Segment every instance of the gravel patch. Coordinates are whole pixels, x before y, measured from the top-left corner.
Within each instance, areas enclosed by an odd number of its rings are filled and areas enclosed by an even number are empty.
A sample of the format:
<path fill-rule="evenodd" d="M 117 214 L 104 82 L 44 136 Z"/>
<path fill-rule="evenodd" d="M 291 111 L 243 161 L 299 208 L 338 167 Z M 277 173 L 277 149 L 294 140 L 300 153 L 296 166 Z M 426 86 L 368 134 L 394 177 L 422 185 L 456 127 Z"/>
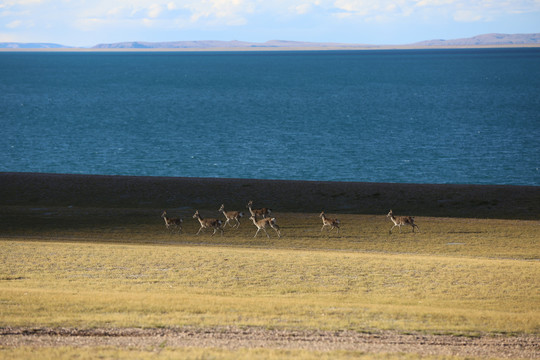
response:
<path fill-rule="evenodd" d="M 117 328 L 80 329 L 72 328 L 22 328 L 6 327 L 0 329 L 0 346 L 11 347 L 29 346 L 34 347 L 103 347 L 134 348 L 145 349 L 152 347 L 184 348 L 185 347 L 235 349 L 245 348 L 298 349 L 317 351 L 350 350 L 372 353 L 412 353 L 422 355 L 450 355 L 466 357 L 471 356 L 485 358 L 540 359 L 540 338 L 531 335 L 509 336 L 491 336 L 469 337 L 446 335 L 402 334 L 393 332 L 361 333 L 352 331 L 288 330 L 273 330 L 258 328 L 240 328 L 230 327 L 208 328 L 161 328 L 157 329 Z"/>

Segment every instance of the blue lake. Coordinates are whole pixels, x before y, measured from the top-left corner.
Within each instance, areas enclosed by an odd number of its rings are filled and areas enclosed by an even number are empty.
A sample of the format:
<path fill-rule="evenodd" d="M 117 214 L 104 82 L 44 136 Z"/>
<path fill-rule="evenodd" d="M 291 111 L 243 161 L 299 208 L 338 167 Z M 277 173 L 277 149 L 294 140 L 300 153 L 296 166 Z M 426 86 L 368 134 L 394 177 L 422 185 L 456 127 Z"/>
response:
<path fill-rule="evenodd" d="M 0 52 L 0 171 L 124 175 L 277 179 L 419 183 L 452 183 L 540 185 L 540 48 L 508 49 L 348 51 L 190 52 Z"/>

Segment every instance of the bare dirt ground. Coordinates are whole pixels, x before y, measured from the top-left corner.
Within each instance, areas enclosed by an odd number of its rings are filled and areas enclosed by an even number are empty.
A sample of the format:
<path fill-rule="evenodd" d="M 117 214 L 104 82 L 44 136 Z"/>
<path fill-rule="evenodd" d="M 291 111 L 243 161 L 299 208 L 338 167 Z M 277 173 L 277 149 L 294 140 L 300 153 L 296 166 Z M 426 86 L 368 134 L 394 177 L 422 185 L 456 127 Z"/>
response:
<path fill-rule="evenodd" d="M 35 207 L 44 206 L 77 207 L 171 209 L 175 208 L 204 209 L 217 209 L 222 202 L 229 208 L 245 209 L 248 200 L 253 200 L 257 206 L 267 206 L 275 211 L 290 212 L 312 212 L 316 209 L 323 209 L 328 212 L 355 214 L 387 214 L 390 209 L 418 216 L 488 218 L 540 220 L 540 186 L 422 184 L 405 184 L 271 180 L 199 178 L 180 178 L 62 174 L 16 173 L 0 173 L 0 206 L 24 206 Z"/>
<path fill-rule="evenodd" d="M 77 347 L 107 347 L 148 349 L 154 347 L 183 348 L 181 347 L 219 348 L 231 350 L 242 348 L 297 349 L 317 351 L 348 350 L 372 353 L 415 353 L 421 355 L 449 355 L 467 357 L 527 359 L 540 359 L 540 339 L 535 336 L 491 336 L 469 337 L 446 335 L 400 334 L 394 332 L 362 333 L 351 331 L 300 331 L 226 327 L 201 329 L 193 328 L 140 329 L 136 328 L 119 329 L 115 328 L 87 329 L 59 328 L 0 328 L 0 346 L 13 347 L 29 346 L 34 347 L 58 347 L 62 346 Z"/>

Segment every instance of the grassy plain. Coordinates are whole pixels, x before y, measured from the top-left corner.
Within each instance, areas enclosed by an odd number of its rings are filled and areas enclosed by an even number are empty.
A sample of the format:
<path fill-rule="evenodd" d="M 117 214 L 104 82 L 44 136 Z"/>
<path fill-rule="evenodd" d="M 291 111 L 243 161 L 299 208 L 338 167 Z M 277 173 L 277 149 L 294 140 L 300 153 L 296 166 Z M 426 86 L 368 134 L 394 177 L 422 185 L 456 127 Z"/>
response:
<path fill-rule="evenodd" d="M 415 218 L 422 232 L 413 234 L 410 227 L 388 234 L 392 224 L 383 214 L 368 215 L 326 212 L 341 219 L 342 233 L 320 232 L 322 223 L 315 212 L 274 212 L 284 237 L 278 239 L 270 228 L 268 238 L 261 233 L 254 239 L 256 228 L 244 217 L 239 229 L 226 228 L 225 236 L 210 236 L 209 232 L 196 236 L 198 222 L 191 217 L 195 209 L 167 209 L 170 215 L 184 217 L 183 234 L 168 233 L 160 216 L 162 208 L 111 208 L 64 206 L 41 206 L 9 205 L 0 206 L 0 327 L 51 328 L 213 328 L 218 327 L 319 330 L 368 332 L 393 331 L 398 333 L 449 334 L 468 337 L 498 334 L 540 336 L 540 241 L 538 220 L 512 220 L 421 216 Z M 322 352 L 298 350 L 256 349 L 233 350 L 196 348 L 185 351 L 186 358 L 250 358 L 280 358 L 287 356 L 302 358 L 374 357 L 374 355 L 343 351 Z M 41 358 L 95 355 L 96 348 L 88 352 L 70 348 L 55 347 L 39 353 Z M 152 357 L 156 351 L 103 348 L 101 353 L 106 357 Z M 0 354 L 10 357 L 34 357 L 34 348 L 0 348 Z M 204 217 L 221 217 L 216 208 L 200 208 Z M 173 358 L 179 353 L 165 347 L 158 350 L 162 358 Z M 413 354 L 398 356 L 394 354 L 378 358 L 418 358 Z"/>
<path fill-rule="evenodd" d="M 417 218 L 422 233 L 412 234 L 408 228 L 388 235 L 391 223 L 383 217 L 371 217 L 350 215 L 342 217 L 342 235 L 321 232 L 316 214 L 276 214 L 281 220 L 283 238 L 260 236 L 253 240 L 255 227 L 244 220 L 239 230 L 228 230 L 225 236 L 193 235 L 199 227 L 194 220 L 186 221 L 184 234 L 168 234 L 156 215 L 154 223 L 89 230 L 73 229 L 48 233 L 42 229 L 40 242 L 33 234 L 25 238 L 5 236 L 1 244 L 0 281 L 3 312 L 1 326 L 139 327 L 202 326 L 254 326 L 335 330 L 348 329 L 359 331 L 396 330 L 407 332 L 421 331 L 469 335 L 483 333 L 538 333 L 540 294 L 538 280 L 540 276 L 538 237 L 533 233 L 538 226 L 537 222 Z"/>

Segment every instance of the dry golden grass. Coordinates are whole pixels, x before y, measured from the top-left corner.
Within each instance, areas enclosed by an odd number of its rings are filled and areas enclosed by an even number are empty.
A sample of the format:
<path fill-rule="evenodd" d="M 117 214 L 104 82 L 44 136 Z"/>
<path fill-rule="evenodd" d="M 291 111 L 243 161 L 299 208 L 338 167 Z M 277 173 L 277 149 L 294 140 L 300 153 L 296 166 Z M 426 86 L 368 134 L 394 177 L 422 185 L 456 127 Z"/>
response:
<path fill-rule="evenodd" d="M 340 250 L 384 252 L 501 258 L 540 259 L 539 234 L 539 222 L 532 220 L 513 220 L 416 217 L 416 223 L 420 227 L 421 233 L 411 233 L 411 227 L 403 227 L 401 234 L 396 227 L 391 235 L 389 231 L 393 224 L 385 215 L 328 214 L 341 219 L 341 231 L 339 235 L 326 229 L 320 231 L 322 223 L 317 213 L 293 213 L 273 212 L 284 238 L 278 239 L 273 230 L 269 230 L 270 240 L 261 231 L 257 238 L 253 238 L 256 228 L 247 217 L 242 218 L 239 229 L 226 228 L 224 236 L 210 236 L 211 232 L 202 233 L 198 236 L 193 236 L 199 230 L 199 223 L 192 217 L 194 209 L 169 210 L 170 216 L 179 216 L 184 219 L 182 235 L 168 232 L 160 216 L 163 209 L 117 209 L 49 207 L 34 208 L 22 207 L 1 207 L 0 212 L 0 223 L 3 238 L 9 237 L 41 240 L 54 240 L 100 242 L 119 242 L 149 244 L 197 244 L 237 246 L 246 247 L 321 250 Z M 200 209 L 202 216 L 224 218 L 216 209 Z"/>
<path fill-rule="evenodd" d="M 466 334 L 487 333 L 538 333 L 540 296 L 538 280 L 540 276 L 538 237 L 532 233 L 539 225 L 533 221 L 417 218 L 422 233 L 414 234 L 408 229 L 388 235 L 391 223 L 383 216 L 342 215 L 342 235 L 321 232 L 317 214 L 276 214 L 284 236 L 280 240 L 271 232 L 271 239 L 261 236 L 253 240 L 256 228 L 244 219 L 239 230 L 228 230 L 224 236 L 192 235 L 199 229 L 194 220 L 185 222 L 184 235 L 168 234 L 157 213 L 154 222 L 139 224 L 126 223 L 120 227 L 105 224 L 90 231 L 87 226 L 57 229 L 40 228 L 41 235 L 34 234 L 5 237 L 1 244 L 2 326 L 149 327 L 234 325 L 287 328 L 350 329 L 359 331 L 396 330 L 403 332 L 417 331 Z M 50 241 L 28 241 L 37 237 Z"/>
<path fill-rule="evenodd" d="M 131 198 L 145 183 L 118 182 L 128 189 L 116 188 L 103 192 L 85 179 L 76 178 L 68 197 L 60 197 L 61 186 L 45 180 L 30 186 L 19 201 L 12 191 L 19 189 L 27 190 L 28 183 L 5 188 L 0 209 L 0 327 L 72 327 L 76 328 L 131 327 L 157 328 L 192 326 L 199 328 L 222 326 L 301 329 L 351 330 L 361 332 L 396 331 L 400 333 L 443 333 L 471 336 L 482 334 L 528 334 L 538 337 L 540 330 L 540 245 L 537 190 L 488 188 L 488 201 L 466 198 L 479 188 L 450 187 L 440 194 L 438 187 L 425 187 L 416 193 L 413 186 L 401 186 L 394 191 L 406 197 L 400 204 L 415 204 L 405 213 L 394 208 L 395 215 L 415 215 L 421 233 L 412 233 L 410 227 L 388 234 L 392 224 L 385 216 L 390 207 L 383 204 L 395 194 L 378 193 L 378 185 L 349 189 L 348 185 L 326 184 L 303 188 L 299 198 L 309 192 L 308 206 L 313 212 L 296 212 L 295 198 L 273 212 L 284 236 L 278 239 L 272 230 L 253 239 L 256 229 L 245 216 L 239 229 L 227 228 L 223 237 L 206 233 L 194 236 L 200 226 L 192 216 L 197 207 L 205 217 L 222 217 L 198 188 L 193 196 L 200 204 L 181 207 L 159 207 Z M 191 349 L 187 357 L 250 358 L 256 350 L 258 358 L 280 358 L 284 356 L 303 358 L 363 357 L 360 353 L 334 351 L 326 353 L 264 349 L 231 351 Z M 151 357 L 158 352 L 161 358 L 174 357 L 179 354 L 166 348 L 146 350 L 103 348 L 104 357 Z M 184 217 L 183 234 L 168 233 L 160 216 L 165 208 L 171 216 Z M 68 358 L 75 353 L 82 358 L 96 354 L 67 347 L 48 349 L 44 358 Z M 322 223 L 318 215 L 322 211 L 341 220 L 341 233 L 320 231 Z M 34 358 L 34 348 L 0 349 L 0 356 Z M 374 205 L 375 212 L 367 215 L 349 213 L 346 209 L 355 198 L 363 209 Z M 327 201 L 342 207 L 338 210 L 309 207 Z M 226 202 L 227 210 L 244 210 L 245 204 Z M 479 212 L 494 215 L 491 219 L 465 218 Z M 116 202 L 123 206 L 138 203 L 133 207 L 98 206 L 100 202 Z M 254 192 L 256 182 L 234 184 Z M 273 193 L 287 190 L 272 182 Z M 225 188 L 226 182 L 213 189 L 215 195 Z M 180 197 L 188 197 L 188 191 L 184 189 Z M 169 188 L 164 196 L 173 196 Z M 532 191 L 529 201 L 522 201 Z M 519 220 L 523 213 L 528 220 Z"/>

